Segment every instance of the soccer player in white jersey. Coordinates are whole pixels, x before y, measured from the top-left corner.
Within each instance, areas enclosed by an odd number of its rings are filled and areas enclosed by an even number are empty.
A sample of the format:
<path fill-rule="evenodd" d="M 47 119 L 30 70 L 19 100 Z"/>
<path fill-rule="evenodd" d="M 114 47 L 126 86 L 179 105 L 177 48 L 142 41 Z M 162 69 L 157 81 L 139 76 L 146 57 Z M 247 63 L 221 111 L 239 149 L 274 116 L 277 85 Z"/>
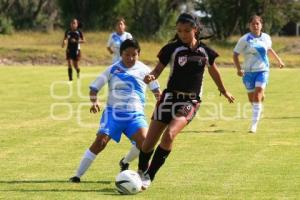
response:
<path fill-rule="evenodd" d="M 125 18 L 118 18 L 116 21 L 115 28 L 115 32 L 112 33 L 109 38 L 107 45 L 107 49 L 109 52 L 109 53 L 113 55 L 112 62 L 113 63 L 117 62 L 120 58 L 120 47 L 121 43 L 127 39 L 133 38 L 132 37 L 132 35 L 124 30 L 126 30 Z"/>
<path fill-rule="evenodd" d="M 109 53 L 113 55 L 112 62 L 112 64 L 120 60 L 120 46 L 121 44 L 124 40 L 132 38 L 131 34 L 125 31 L 126 29 L 126 23 L 124 18 L 120 17 L 116 20 L 115 28 L 115 32 L 112 33 L 109 38 L 107 45 L 107 49 Z M 136 159 L 139 155 L 139 150 L 136 146 L 135 141 L 130 141 L 132 142 L 132 146 L 129 151 L 119 162 L 120 169 L 121 171 L 126 170 L 129 168 L 129 163 Z"/>
<path fill-rule="evenodd" d="M 256 132 L 258 124 L 262 110 L 262 103 L 264 99 L 264 91 L 268 81 L 269 71 L 269 63 L 268 54 L 275 58 L 281 68 L 285 65 L 280 58 L 272 48 L 272 44 L 271 37 L 267 34 L 262 31 L 262 17 L 255 15 L 250 18 L 249 23 L 250 32 L 242 36 L 239 40 L 234 49 L 233 60 L 235 65 L 237 69 L 237 75 L 243 77 L 243 82 L 247 90 L 249 102 L 252 104 L 252 123 L 249 132 L 254 133 Z M 243 54 L 244 58 L 245 59 L 242 67 L 239 60 L 239 54 Z"/>
<path fill-rule="evenodd" d="M 95 140 L 90 147 L 84 154 L 75 175 L 68 180 L 71 182 L 80 182 L 80 177 L 84 174 L 98 154 L 105 148 L 110 139 L 119 142 L 123 133 L 131 140 L 136 141 L 136 146 L 140 149 L 147 133 L 147 123 L 144 116 L 145 92 L 147 85 L 143 80 L 146 74 L 150 73 L 150 69 L 144 64 L 138 60 L 140 49 L 138 42 L 133 39 L 127 39 L 121 44 L 120 51 L 122 59 L 109 67 L 90 85 L 90 100 L 92 103 L 90 110 L 91 113 L 96 113 L 100 111 L 100 108 L 97 101 L 97 93 L 107 82 L 109 87 L 109 93 L 105 110 L 103 111 L 99 129 Z M 153 81 L 147 84 L 157 99 L 159 98 L 160 92 L 158 81 Z"/>

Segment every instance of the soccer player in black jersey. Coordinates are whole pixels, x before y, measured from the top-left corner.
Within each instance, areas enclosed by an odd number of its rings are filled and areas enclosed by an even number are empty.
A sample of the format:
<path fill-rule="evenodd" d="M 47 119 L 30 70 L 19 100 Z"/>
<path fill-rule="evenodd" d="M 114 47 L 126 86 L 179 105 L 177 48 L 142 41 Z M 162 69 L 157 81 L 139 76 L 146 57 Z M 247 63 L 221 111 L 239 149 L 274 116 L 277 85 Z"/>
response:
<path fill-rule="evenodd" d="M 178 18 L 176 24 L 176 34 L 174 38 L 160 50 L 158 57 L 159 61 L 155 68 L 150 74 L 145 76 L 144 81 L 147 83 L 158 78 L 161 73 L 167 64 L 170 64 L 171 69 L 167 87 L 162 94 L 155 108 L 146 138 L 141 149 L 139 159 L 139 170 L 143 184 L 143 189 L 145 189 L 150 185 L 159 169 L 164 163 L 172 149 L 172 145 L 178 133 L 191 121 L 199 107 L 201 101 L 200 97 L 202 85 L 203 75 L 206 65 L 210 75 L 218 88 L 219 92 L 227 98 L 230 103 L 233 103 L 234 97 L 225 89 L 218 69 L 215 63 L 215 59 L 218 55 L 216 52 L 201 42 L 199 38 L 200 26 L 198 19 L 192 15 L 187 13 L 182 13 Z M 156 145 L 160 138 L 160 142 L 154 153 L 155 144 Z M 150 165 L 148 164 L 154 151 Z"/>
<path fill-rule="evenodd" d="M 80 43 L 86 42 L 85 41 L 82 32 L 77 28 L 81 27 L 79 26 L 79 22 L 77 19 L 73 19 L 70 24 L 70 29 L 65 32 L 64 38 L 62 44 L 62 49 L 67 44 L 66 54 L 66 58 L 68 62 L 68 71 L 69 81 L 73 81 L 72 72 L 73 72 L 72 67 L 72 62 L 75 69 L 77 73 L 77 78 L 81 77 L 80 76 L 80 70 L 78 62 L 79 62 L 81 54 L 80 49 Z"/>

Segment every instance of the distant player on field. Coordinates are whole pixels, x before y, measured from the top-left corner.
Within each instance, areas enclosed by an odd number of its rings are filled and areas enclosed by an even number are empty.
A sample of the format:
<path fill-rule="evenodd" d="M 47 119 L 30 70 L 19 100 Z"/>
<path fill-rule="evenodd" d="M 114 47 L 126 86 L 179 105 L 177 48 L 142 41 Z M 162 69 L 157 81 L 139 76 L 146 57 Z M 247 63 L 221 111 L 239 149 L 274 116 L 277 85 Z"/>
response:
<path fill-rule="evenodd" d="M 218 55 L 215 51 L 201 42 L 199 37 L 200 31 L 200 23 L 196 17 L 187 13 L 183 13 L 178 18 L 176 24 L 176 34 L 174 38 L 159 51 L 158 56 L 159 61 L 155 68 L 150 74 L 145 77 L 144 81 L 147 83 L 158 78 L 169 63 L 171 68 L 166 90 L 165 88 L 155 108 L 149 128 L 139 156 L 139 168 L 143 184 L 143 189 L 149 187 L 159 169 L 164 163 L 171 151 L 176 137 L 181 131 L 192 120 L 200 106 L 203 76 L 206 67 L 219 91 L 226 97 L 231 104 L 235 98 L 225 89 L 218 69 L 215 60 Z M 153 156 L 150 165 L 148 164 L 153 153 Z M 155 148 L 156 144 L 160 140 L 159 145 Z"/>
<path fill-rule="evenodd" d="M 117 62 L 120 58 L 120 49 L 121 43 L 127 39 L 133 38 L 131 37 L 133 36 L 129 33 L 125 31 L 126 29 L 125 19 L 121 17 L 119 18 L 117 18 L 115 26 L 115 32 L 112 33 L 109 37 L 109 39 L 107 45 L 107 49 L 109 53 L 113 55 L 112 59 L 112 63 L 113 63 Z"/>
<path fill-rule="evenodd" d="M 235 65 L 237 69 L 237 75 L 243 77 L 243 82 L 247 90 L 249 102 L 252 104 L 252 123 L 249 131 L 252 133 L 256 132 L 258 124 L 262 110 L 262 104 L 264 97 L 264 91 L 268 81 L 269 73 L 269 63 L 268 54 L 272 55 L 277 61 L 281 69 L 285 65 L 280 58 L 272 48 L 272 44 L 271 37 L 267 34 L 262 32 L 262 17 L 255 15 L 250 18 L 249 23 L 250 32 L 241 37 L 236 45 L 234 49 L 233 60 Z M 239 54 L 243 54 L 244 60 L 243 67 L 241 67 L 239 59 Z"/>
<path fill-rule="evenodd" d="M 78 19 L 72 19 L 71 23 L 70 24 L 70 29 L 68 29 L 65 33 L 64 38 L 62 44 L 62 49 L 67 44 L 66 54 L 66 58 L 68 62 L 68 73 L 69 81 L 73 81 L 72 71 L 73 73 L 72 67 L 72 63 L 77 73 L 77 78 L 81 77 L 80 76 L 80 73 L 79 62 L 81 55 L 80 47 L 80 43 L 84 43 L 86 41 L 85 40 L 82 33 L 79 29 L 80 28 Z"/>
<path fill-rule="evenodd" d="M 111 139 L 119 143 L 122 133 L 123 133 L 131 140 L 135 141 L 138 148 L 141 148 L 147 132 L 147 123 L 144 116 L 145 96 L 145 92 L 147 85 L 158 99 L 160 94 L 159 85 L 157 81 L 153 81 L 147 84 L 143 81 L 144 76 L 149 73 L 150 69 L 144 64 L 138 60 L 140 51 L 139 43 L 133 39 L 127 39 L 121 44 L 120 51 L 122 59 L 107 68 L 90 86 L 90 99 L 92 103 L 90 110 L 91 113 L 96 113 L 100 111 L 100 108 L 97 102 L 97 93 L 107 82 L 109 87 L 109 93 L 106 107 L 102 114 L 100 125 L 96 138 L 90 147 L 85 153 L 76 172 L 75 176 L 70 178 L 70 182 L 80 182 L 80 177 L 84 174 L 98 154 L 103 150 Z"/>

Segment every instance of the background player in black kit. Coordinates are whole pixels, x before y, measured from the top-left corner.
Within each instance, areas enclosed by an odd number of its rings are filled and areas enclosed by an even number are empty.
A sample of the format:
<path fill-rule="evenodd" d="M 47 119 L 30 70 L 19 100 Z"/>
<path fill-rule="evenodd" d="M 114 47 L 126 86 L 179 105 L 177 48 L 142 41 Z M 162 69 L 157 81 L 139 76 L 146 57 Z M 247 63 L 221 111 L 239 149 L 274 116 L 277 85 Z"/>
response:
<path fill-rule="evenodd" d="M 178 18 L 176 24 L 176 37 L 161 49 L 158 55 L 159 61 L 154 70 L 143 79 L 147 83 L 158 78 L 161 73 L 167 64 L 170 64 L 171 69 L 167 87 L 162 94 L 158 102 L 154 111 L 147 135 L 140 152 L 139 163 L 139 170 L 143 184 L 143 189 L 146 189 L 151 183 L 160 167 L 163 165 L 171 150 L 173 142 L 178 133 L 191 121 L 199 107 L 201 101 L 200 96 L 204 71 L 207 64 L 209 73 L 221 93 L 227 98 L 230 103 L 233 103 L 234 98 L 225 88 L 222 82 L 220 74 L 214 61 L 218 54 L 213 50 L 202 43 L 199 38 L 200 26 L 198 19 L 192 15 L 183 12 Z M 150 165 L 148 165 L 150 159 L 154 151 L 155 145 L 159 140 L 161 136 L 160 143 L 156 149 Z"/>
<path fill-rule="evenodd" d="M 68 29 L 65 33 L 64 39 L 63 40 L 62 47 L 63 49 L 67 42 L 66 57 L 66 58 L 68 62 L 68 71 L 69 81 L 73 81 L 72 72 L 72 62 L 75 69 L 77 73 L 77 78 L 81 77 L 80 76 L 80 70 L 78 62 L 79 62 L 81 54 L 80 49 L 80 43 L 86 42 L 85 41 L 85 40 L 82 33 L 78 28 L 80 28 L 78 19 L 73 19 L 70 24 L 70 29 Z"/>

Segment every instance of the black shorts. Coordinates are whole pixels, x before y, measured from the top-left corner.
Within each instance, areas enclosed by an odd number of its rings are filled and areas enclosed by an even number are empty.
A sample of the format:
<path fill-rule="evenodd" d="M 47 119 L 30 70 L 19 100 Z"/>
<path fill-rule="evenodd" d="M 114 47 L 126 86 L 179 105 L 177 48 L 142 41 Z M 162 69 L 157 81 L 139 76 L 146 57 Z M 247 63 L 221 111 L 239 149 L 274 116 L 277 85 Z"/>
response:
<path fill-rule="evenodd" d="M 66 52 L 66 59 L 68 60 L 72 60 L 79 61 L 81 57 L 81 53 L 79 49 L 67 49 Z"/>
<path fill-rule="evenodd" d="M 162 122 L 168 124 L 174 119 L 177 117 L 185 117 L 188 123 L 192 120 L 200 106 L 200 98 L 193 95 L 194 96 L 185 95 L 181 93 L 171 92 L 164 90 L 159 101 L 157 103 L 155 109 L 153 113 L 152 120 L 154 120 Z"/>

